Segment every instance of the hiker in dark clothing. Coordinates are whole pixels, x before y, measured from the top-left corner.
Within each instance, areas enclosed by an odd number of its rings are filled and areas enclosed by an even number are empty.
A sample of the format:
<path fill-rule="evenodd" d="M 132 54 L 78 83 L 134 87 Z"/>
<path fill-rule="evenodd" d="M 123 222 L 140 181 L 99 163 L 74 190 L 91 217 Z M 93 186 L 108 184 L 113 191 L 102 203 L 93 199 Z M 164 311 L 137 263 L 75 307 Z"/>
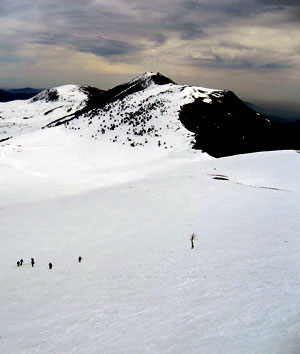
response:
<path fill-rule="evenodd" d="M 82 257 L 80 255 L 78 259 L 79 263 L 81 263 L 82 259 Z"/>
<path fill-rule="evenodd" d="M 18 260 L 17 262 L 17 267 L 21 266 L 20 265 L 20 262 Z"/>
<path fill-rule="evenodd" d="M 33 268 L 35 263 L 34 258 L 33 257 L 32 259 L 31 257 L 31 264 Z"/>
<path fill-rule="evenodd" d="M 194 247 L 194 240 L 196 239 L 196 235 L 193 233 L 190 238 L 191 242 L 191 249 L 195 248 Z"/>
<path fill-rule="evenodd" d="M 20 262 L 20 266 L 24 265 L 23 264 L 23 259 L 21 259 Z"/>
<path fill-rule="evenodd" d="M 53 265 L 52 267 L 52 263 L 49 263 L 49 269 L 52 269 Z"/>

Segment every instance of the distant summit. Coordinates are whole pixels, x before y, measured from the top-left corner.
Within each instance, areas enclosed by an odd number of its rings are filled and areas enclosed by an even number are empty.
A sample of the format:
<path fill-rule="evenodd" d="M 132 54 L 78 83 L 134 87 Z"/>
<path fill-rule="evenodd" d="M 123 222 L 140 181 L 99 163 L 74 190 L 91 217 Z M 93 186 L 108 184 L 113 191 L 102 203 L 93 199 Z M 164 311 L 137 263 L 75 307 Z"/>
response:
<path fill-rule="evenodd" d="M 102 93 L 100 97 L 94 97 L 97 101 L 90 102 L 86 109 L 99 108 L 109 103 L 115 102 L 117 100 L 121 100 L 130 95 L 135 94 L 144 90 L 148 88 L 152 85 L 159 85 L 176 84 L 172 80 L 156 72 L 148 72 L 135 78 L 127 83 L 122 84 L 117 86 Z"/>
<path fill-rule="evenodd" d="M 27 88 L 14 89 L 6 90 L 1 90 L 0 88 L 0 102 L 7 102 L 17 100 L 26 100 L 31 98 L 36 95 L 43 90 L 41 89 L 35 89 L 27 87 Z"/>
<path fill-rule="evenodd" d="M 27 88 L 13 89 L 8 90 L 8 92 L 16 94 L 31 94 L 35 95 L 44 90 L 46 89 L 37 89 L 29 87 L 25 87 Z"/>
<path fill-rule="evenodd" d="M 137 83 L 141 85 L 144 85 L 144 88 L 148 87 L 152 84 L 160 85 L 173 84 L 177 84 L 170 79 L 157 72 L 147 72 L 143 74 L 130 81 L 129 84 L 135 84 Z"/>

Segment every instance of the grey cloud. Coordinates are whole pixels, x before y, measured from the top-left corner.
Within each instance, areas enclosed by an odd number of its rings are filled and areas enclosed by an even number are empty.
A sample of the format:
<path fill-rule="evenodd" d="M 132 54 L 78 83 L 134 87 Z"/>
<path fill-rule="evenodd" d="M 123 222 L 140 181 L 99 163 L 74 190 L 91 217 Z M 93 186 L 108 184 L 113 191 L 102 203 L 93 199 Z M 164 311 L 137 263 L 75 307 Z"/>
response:
<path fill-rule="evenodd" d="M 288 6 L 299 7 L 300 5 L 300 3 L 296 0 L 254 0 L 256 4 L 257 3 L 263 5 L 271 5 Z"/>
<path fill-rule="evenodd" d="M 238 58 L 230 60 L 227 60 L 220 56 L 215 55 L 214 58 L 209 59 L 195 58 L 190 58 L 191 65 L 202 67 L 207 67 L 220 69 L 243 70 L 252 70 L 260 72 L 267 71 L 278 71 L 289 68 L 293 67 L 292 63 L 288 62 L 278 61 L 261 63 L 253 58 Z"/>
<path fill-rule="evenodd" d="M 298 8 L 300 4 L 292 0 L 248 0 L 228 1 L 218 0 L 209 2 L 200 2 L 193 0 L 183 0 L 180 4 L 182 9 L 201 15 L 206 16 L 210 23 L 220 21 L 219 23 L 223 23 L 228 21 L 232 18 L 251 18 L 257 15 L 272 12 L 282 11 L 291 7 Z"/>
<path fill-rule="evenodd" d="M 149 46 L 150 48 L 163 46 L 169 38 L 176 37 L 184 41 L 199 43 L 203 40 L 216 39 L 216 30 L 229 26 L 233 28 L 236 21 L 246 18 L 254 19 L 251 26 L 255 26 L 255 16 L 266 12 L 284 10 L 286 5 L 290 7 L 296 2 L 289 0 L 248 0 L 229 1 L 219 0 L 203 1 L 189 0 L 155 0 L 146 3 L 136 0 L 120 0 L 111 4 L 107 1 L 77 0 L 46 0 L 34 2 L 33 0 L 23 0 L 21 4 L 27 4 L 19 8 L 15 5 L 21 1 L 11 2 L 0 0 L 0 8 L 10 13 L 15 13 L 26 19 L 31 18 L 32 27 L 23 22 L 24 27 L 15 30 L 15 35 L 7 36 L 1 41 L 4 47 L 5 42 L 15 43 L 16 46 L 25 45 L 19 43 L 36 43 L 46 45 L 55 45 L 74 49 L 83 52 L 89 52 L 113 60 L 121 59 L 128 60 L 128 56 L 141 52 L 137 60 L 142 59 L 144 50 Z M 245 61 L 228 63 L 220 58 L 215 58 L 215 65 L 246 67 L 259 67 Z M 270 62 L 267 67 L 275 69 L 281 67 L 275 63 Z M 275 23 L 263 25 L 275 27 Z M 220 46 L 223 44 L 214 44 Z"/>
<path fill-rule="evenodd" d="M 90 41 L 85 40 L 78 45 L 74 44 L 76 48 L 84 52 L 90 52 L 96 55 L 100 55 L 101 56 L 111 58 L 109 57 L 122 56 L 141 50 L 141 48 L 124 41 L 115 40 L 98 37 L 96 40 Z"/>
<path fill-rule="evenodd" d="M 90 0 L 83 2 L 79 0 L 66 0 L 62 2 L 58 0 L 44 0 L 40 2 L 34 2 L 30 0 L 24 0 L 27 6 L 22 16 L 29 17 L 34 13 L 31 23 L 44 27 L 44 31 L 33 30 L 31 34 L 18 34 L 24 38 L 24 43 L 33 42 L 47 45 L 70 46 L 84 52 L 91 52 L 99 56 L 112 57 L 125 55 L 145 49 L 147 40 L 158 46 L 163 45 L 170 36 L 178 35 L 183 41 L 190 40 L 198 40 L 208 35 L 206 29 L 213 25 L 224 26 L 232 22 L 233 17 L 246 17 L 252 15 L 258 11 L 253 1 L 226 2 L 219 0 L 213 0 L 208 3 L 204 1 L 186 0 L 182 1 L 170 0 L 156 0 L 150 4 L 142 4 L 138 1 L 132 0 L 129 4 L 121 0 L 113 6 L 103 1 L 98 2 Z M 0 0 L 0 6 L 10 7 Z M 15 6 L 11 6 L 10 11 L 17 11 Z"/>
<path fill-rule="evenodd" d="M 161 45 L 165 43 L 168 39 L 168 36 L 161 33 L 153 33 L 149 35 L 149 40 L 159 45 Z"/>
<path fill-rule="evenodd" d="M 178 33 L 183 40 L 202 37 L 204 34 L 200 20 L 183 16 L 181 6 L 174 5 L 169 1 L 165 2 L 172 6 L 160 7 L 158 2 L 157 7 L 151 5 L 145 6 L 138 6 L 134 2 L 126 7 L 122 1 L 119 2 L 120 6 L 112 8 L 108 5 L 92 2 L 88 5 L 80 3 L 70 6 L 69 1 L 61 3 L 56 0 L 53 2 L 46 1 L 47 5 L 40 6 L 40 20 L 51 30 L 75 33 L 82 36 L 81 40 L 98 35 L 111 38 L 118 41 L 134 41 L 142 43 L 146 38 L 158 45 L 165 43 L 170 33 Z"/>
<path fill-rule="evenodd" d="M 220 0 L 212 2 L 204 2 L 204 3 L 193 0 L 185 0 L 180 3 L 180 7 L 185 11 L 189 11 L 191 13 L 198 16 L 202 16 L 210 23 L 218 23 L 219 21 L 224 22 L 228 21 L 228 17 L 249 17 L 261 11 L 258 7 L 254 5 L 253 1 L 233 2 L 225 2 Z"/>
<path fill-rule="evenodd" d="M 175 32 L 179 32 L 181 39 L 186 40 L 194 39 L 196 38 L 203 37 L 205 34 L 204 30 L 201 28 L 201 24 L 200 24 L 195 21 L 189 20 L 185 20 L 184 18 L 180 18 L 180 16 L 171 16 L 169 17 L 164 19 L 164 24 L 163 25 L 165 29 Z"/>
<path fill-rule="evenodd" d="M 196 40 L 207 35 L 207 29 L 213 26 L 226 26 L 230 24 L 237 18 L 249 18 L 269 10 L 260 8 L 252 1 L 225 2 L 222 0 L 217 0 L 208 2 L 204 2 L 192 0 L 183 0 L 171 6 L 168 12 L 163 14 L 160 25 L 162 29 L 176 33 L 178 33 L 183 40 Z"/>
<path fill-rule="evenodd" d="M 283 21 L 294 22 L 298 22 L 300 18 L 300 2 L 297 0 L 254 0 L 255 4 L 257 4 L 257 6 L 261 6 L 262 8 L 275 9 L 283 11 L 285 11 L 286 15 L 286 16 Z"/>
<path fill-rule="evenodd" d="M 30 33 L 28 33 L 29 40 L 31 43 L 49 45 L 58 45 L 62 44 L 65 45 L 69 42 L 73 40 L 74 40 L 74 36 L 72 40 L 72 35 L 68 34 L 59 33 L 43 32 L 39 32 L 38 34 L 30 35 Z"/>
<path fill-rule="evenodd" d="M 0 17 L 8 16 L 14 14 L 23 14 L 25 9 L 25 12 L 28 4 L 26 1 L 22 3 L 17 3 L 0 0 Z"/>
<path fill-rule="evenodd" d="M 40 34 L 31 40 L 32 44 L 33 43 L 49 45 L 62 45 L 83 52 L 88 52 L 97 55 L 109 58 L 112 57 L 127 55 L 127 54 L 135 52 L 142 49 L 141 47 L 138 47 L 128 42 L 104 38 L 100 36 L 96 36 L 95 38 L 91 39 L 81 39 L 81 38 L 71 34 L 63 34 L 49 33 L 43 32 L 45 33 L 38 33 Z"/>
<path fill-rule="evenodd" d="M 250 70 L 258 72 L 264 72 L 271 71 L 273 72 L 295 67 L 292 59 L 287 58 L 270 48 L 266 48 L 258 50 L 255 48 L 238 43 L 222 41 L 218 43 L 218 53 L 215 53 L 211 50 L 207 49 L 205 53 L 205 59 L 195 57 L 189 58 L 190 64 L 201 67 L 208 67 L 221 69 L 242 70 Z M 294 55 L 296 50 L 295 48 Z"/>
<path fill-rule="evenodd" d="M 121 14 L 106 6 L 89 1 L 81 2 L 83 1 L 66 0 L 63 2 L 56 0 L 50 1 L 46 0 L 25 8 L 21 17 L 24 19 L 29 16 L 35 15 L 30 23 L 15 29 L 8 34 L 0 42 L 0 48 L 5 48 L 8 41 L 13 46 L 21 48 L 27 44 L 31 44 L 54 45 L 74 49 L 83 52 L 89 52 L 99 56 L 116 59 L 136 52 L 144 48 L 144 44 L 137 44 L 132 38 L 131 34 L 135 25 L 131 18 L 125 14 Z M 156 37 L 157 43 L 163 43 L 165 40 L 164 36 L 158 33 Z M 6 10 L 12 12 L 16 9 L 10 9 L 6 6 Z M 15 15 L 20 19 L 18 11 Z M 3 6 L 0 0 L 0 10 L 2 5 Z M 149 36 L 148 32 L 145 36 Z"/>

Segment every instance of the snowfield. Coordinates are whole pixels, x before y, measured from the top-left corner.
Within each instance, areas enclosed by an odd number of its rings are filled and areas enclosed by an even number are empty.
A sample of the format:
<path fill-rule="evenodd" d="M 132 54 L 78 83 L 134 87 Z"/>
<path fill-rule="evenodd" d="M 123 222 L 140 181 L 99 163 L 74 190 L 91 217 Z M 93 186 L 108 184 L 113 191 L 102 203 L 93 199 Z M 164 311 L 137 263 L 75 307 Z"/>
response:
<path fill-rule="evenodd" d="M 14 136 L 28 133 L 39 129 L 59 118 L 68 114 L 71 114 L 85 106 L 88 96 L 84 91 L 84 87 L 76 85 L 66 85 L 43 91 L 31 99 L 6 102 L 4 103 L 0 102 L 0 141 Z"/>
<path fill-rule="evenodd" d="M 300 353 L 300 249 L 299 218 L 300 213 L 299 154 L 293 151 L 260 153 L 217 159 L 190 149 L 163 150 L 150 142 L 147 146 L 131 148 L 117 143 L 99 143 L 82 138 L 61 126 L 20 136 L 0 145 L 0 200 L 1 232 L 0 353 L 177 353 L 223 354 L 270 353 L 275 354 Z M 189 236 L 196 232 L 195 249 L 191 249 Z M 22 267 L 16 267 L 16 261 L 22 258 L 26 261 Z M 30 264 L 31 256 L 37 263 L 33 269 Z M 82 264 L 77 263 L 78 255 L 83 257 Z M 50 261 L 54 269 L 47 269 Z"/>

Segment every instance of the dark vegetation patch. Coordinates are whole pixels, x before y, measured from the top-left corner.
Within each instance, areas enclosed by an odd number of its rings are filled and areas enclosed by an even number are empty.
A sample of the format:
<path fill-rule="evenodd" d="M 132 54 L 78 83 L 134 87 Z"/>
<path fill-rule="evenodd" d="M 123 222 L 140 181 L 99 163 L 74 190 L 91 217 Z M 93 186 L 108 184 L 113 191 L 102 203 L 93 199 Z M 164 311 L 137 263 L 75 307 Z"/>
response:
<path fill-rule="evenodd" d="M 11 136 L 6 138 L 0 139 L 0 143 L 10 139 L 13 137 Z"/>
<path fill-rule="evenodd" d="M 219 176 L 217 175 L 213 177 L 213 179 L 218 180 L 223 180 L 227 181 L 230 179 L 228 177 L 224 176 Z"/>
<path fill-rule="evenodd" d="M 42 127 L 42 129 L 47 128 L 58 126 L 62 124 L 63 124 L 67 123 L 75 118 L 74 114 L 71 114 L 57 119 L 47 124 L 46 126 Z"/>
<path fill-rule="evenodd" d="M 82 86 L 81 85 L 80 90 L 86 94 L 87 94 L 88 98 L 90 99 L 99 97 L 99 95 L 106 91 L 102 90 L 101 90 L 97 88 L 89 86 Z"/>
<path fill-rule="evenodd" d="M 57 107 L 52 109 L 45 112 L 44 115 L 47 115 L 58 109 L 63 107 L 64 106 L 59 106 Z"/>

